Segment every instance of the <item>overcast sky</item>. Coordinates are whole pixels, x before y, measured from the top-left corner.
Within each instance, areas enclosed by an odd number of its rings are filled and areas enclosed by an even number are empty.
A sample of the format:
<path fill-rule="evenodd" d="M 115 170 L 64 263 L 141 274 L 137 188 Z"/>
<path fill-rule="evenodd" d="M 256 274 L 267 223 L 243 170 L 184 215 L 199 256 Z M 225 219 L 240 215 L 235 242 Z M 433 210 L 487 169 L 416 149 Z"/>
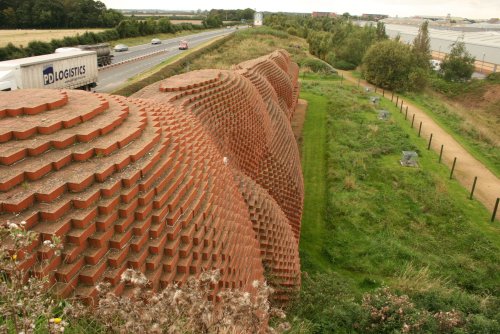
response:
<path fill-rule="evenodd" d="M 223 9 L 238 9 L 251 8 L 260 11 L 306 12 L 319 11 L 324 11 L 340 13 L 348 12 L 354 15 L 359 15 L 365 13 L 387 14 L 391 16 L 397 15 L 401 17 L 419 15 L 447 16 L 448 12 L 451 16 L 471 18 L 485 18 L 500 17 L 500 0 L 349 0 L 338 1 L 328 0 L 289 0 L 285 1 L 269 0 L 185 0 L 178 1 L 166 0 L 102 0 L 108 8 L 123 9 L 159 9 L 172 10 Z"/>

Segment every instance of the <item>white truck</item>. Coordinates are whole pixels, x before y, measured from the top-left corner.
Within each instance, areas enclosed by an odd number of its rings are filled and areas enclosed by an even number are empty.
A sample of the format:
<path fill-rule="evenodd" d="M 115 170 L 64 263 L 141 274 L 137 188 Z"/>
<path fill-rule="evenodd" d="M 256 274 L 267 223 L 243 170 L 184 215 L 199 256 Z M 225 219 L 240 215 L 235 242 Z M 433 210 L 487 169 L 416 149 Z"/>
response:
<path fill-rule="evenodd" d="M 98 73 L 97 57 L 95 51 L 70 51 L 72 52 L 58 53 L 18 59 L 0 62 L 0 90 L 11 90 L 33 88 L 60 89 L 79 89 L 90 90 L 97 85 Z"/>

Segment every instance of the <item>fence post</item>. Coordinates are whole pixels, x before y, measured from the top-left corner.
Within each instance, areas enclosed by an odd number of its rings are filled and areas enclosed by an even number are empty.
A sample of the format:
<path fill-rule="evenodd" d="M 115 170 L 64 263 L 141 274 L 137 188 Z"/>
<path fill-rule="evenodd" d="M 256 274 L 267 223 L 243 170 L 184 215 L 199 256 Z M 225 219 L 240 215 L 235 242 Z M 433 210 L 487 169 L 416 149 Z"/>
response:
<path fill-rule="evenodd" d="M 500 198 L 497 198 L 496 201 L 493 212 L 491 219 L 491 222 L 495 222 L 493 221 L 495 220 L 498 207 L 499 206 Z"/>
<path fill-rule="evenodd" d="M 383 89 L 383 97 L 385 97 L 385 89 Z"/>
<path fill-rule="evenodd" d="M 411 126 L 413 129 L 415 117 L 415 114 L 413 114 Z"/>
<path fill-rule="evenodd" d="M 477 179 L 477 175 L 474 179 L 470 195 L 469 199 L 472 200 L 473 198 L 474 191 L 476 186 Z"/>
<path fill-rule="evenodd" d="M 419 137 L 421 136 L 422 122 L 421 120 L 420 122 L 418 134 L 418 138 Z"/>
<path fill-rule="evenodd" d="M 375 86 L 374 94 L 375 93 L 377 92 L 377 86 Z"/>
<path fill-rule="evenodd" d="M 399 96 L 397 96 L 396 105 L 397 107 L 399 100 Z"/>
<path fill-rule="evenodd" d="M 408 110 L 408 106 L 406 107 L 405 120 L 407 120 Z"/>
<path fill-rule="evenodd" d="M 443 151 L 444 145 L 442 144 L 440 149 L 440 153 L 438 162 L 441 163 Z"/>
<path fill-rule="evenodd" d="M 430 150 L 431 145 L 433 137 L 433 134 L 431 133 L 428 145 L 427 150 Z"/>
<path fill-rule="evenodd" d="M 448 178 L 452 179 L 456 163 L 457 159 L 455 156 L 452 167 L 450 174 L 450 177 Z"/>
<path fill-rule="evenodd" d="M 392 92 L 391 97 L 391 102 L 393 102 L 394 92 Z"/>
<path fill-rule="evenodd" d="M 360 78 L 358 78 L 357 87 L 361 86 L 360 85 Z"/>

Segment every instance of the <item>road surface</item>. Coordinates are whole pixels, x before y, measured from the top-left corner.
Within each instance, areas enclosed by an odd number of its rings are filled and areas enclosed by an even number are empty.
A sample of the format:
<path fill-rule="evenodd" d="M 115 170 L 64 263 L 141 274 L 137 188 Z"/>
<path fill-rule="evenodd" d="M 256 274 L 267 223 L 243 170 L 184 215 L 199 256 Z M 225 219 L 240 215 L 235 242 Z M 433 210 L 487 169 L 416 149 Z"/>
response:
<path fill-rule="evenodd" d="M 118 62 L 129 61 L 122 64 L 99 70 L 98 85 L 94 91 L 98 92 L 110 93 L 124 84 L 129 79 L 159 64 L 164 61 L 186 51 L 177 49 L 181 40 L 188 40 L 190 49 L 218 37 L 224 36 L 234 32 L 234 28 L 231 29 L 223 29 L 174 38 L 166 40 L 162 40 L 162 44 L 156 45 L 146 44 L 130 47 L 128 52 L 114 52 L 114 56 L 113 63 L 117 64 Z M 146 57 L 145 56 L 154 52 L 158 52 L 157 54 Z M 145 58 L 132 61 L 129 60 L 141 57 Z"/>

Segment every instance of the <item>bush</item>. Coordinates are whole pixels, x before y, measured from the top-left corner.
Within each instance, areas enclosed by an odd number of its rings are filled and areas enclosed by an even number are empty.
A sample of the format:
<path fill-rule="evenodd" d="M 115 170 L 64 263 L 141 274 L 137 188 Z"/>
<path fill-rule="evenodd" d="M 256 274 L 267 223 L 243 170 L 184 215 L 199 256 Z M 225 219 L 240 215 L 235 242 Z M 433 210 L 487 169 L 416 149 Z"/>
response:
<path fill-rule="evenodd" d="M 356 65 L 344 60 L 338 60 L 333 63 L 333 66 L 338 69 L 345 70 L 353 70 L 357 67 Z"/>
<path fill-rule="evenodd" d="M 363 60 L 363 73 L 365 78 L 371 83 L 383 88 L 399 91 L 404 91 L 411 87 L 411 85 L 408 79 L 410 75 L 414 70 L 411 47 L 394 40 L 386 40 L 388 41 L 377 42 L 369 48 Z"/>
<path fill-rule="evenodd" d="M 333 67 L 329 64 L 319 59 L 315 58 L 305 58 L 301 61 L 300 66 L 302 67 L 306 67 L 310 69 L 314 72 L 318 73 L 333 74 L 337 73 Z"/>
<path fill-rule="evenodd" d="M 466 49 L 464 41 L 457 41 L 452 44 L 452 48 L 450 52 L 441 63 L 441 72 L 446 80 L 449 81 L 464 82 L 470 79 L 474 71 L 474 64 L 475 60 Z"/>

